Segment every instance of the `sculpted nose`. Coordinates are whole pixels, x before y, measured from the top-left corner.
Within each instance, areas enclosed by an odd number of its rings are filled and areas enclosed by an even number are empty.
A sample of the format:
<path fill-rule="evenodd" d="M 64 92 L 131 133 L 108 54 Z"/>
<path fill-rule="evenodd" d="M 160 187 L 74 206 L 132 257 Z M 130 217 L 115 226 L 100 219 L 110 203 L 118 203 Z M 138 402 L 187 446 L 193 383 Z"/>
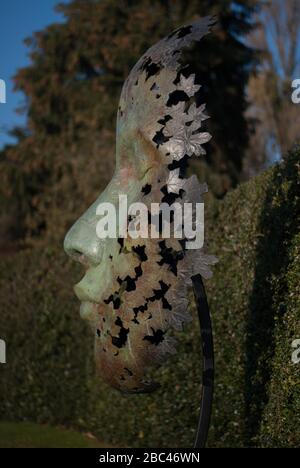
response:
<path fill-rule="evenodd" d="M 96 229 L 97 220 L 96 217 L 96 208 L 94 204 L 79 218 L 66 234 L 64 241 L 64 249 L 67 254 L 75 260 L 90 265 L 97 265 L 101 262 L 103 251 L 103 241 L 97 236 Z"/>

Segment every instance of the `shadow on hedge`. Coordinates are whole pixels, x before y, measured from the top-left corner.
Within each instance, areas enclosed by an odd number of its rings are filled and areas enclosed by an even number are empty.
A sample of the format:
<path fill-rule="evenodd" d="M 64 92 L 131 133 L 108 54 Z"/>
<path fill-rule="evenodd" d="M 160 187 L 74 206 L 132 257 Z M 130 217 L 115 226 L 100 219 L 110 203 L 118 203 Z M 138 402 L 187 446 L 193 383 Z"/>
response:
<path fill-rule="evenodd" d="M 252 291 L 250 297 L 246 328 L 246 357 L 244 391 L 245 403 L 245 425 L 244 446 L 251 446 L 256 445 L 264 408 L 268 401 L 268 389 L 272 371 L 272 358 L 275 352 L 275 324 L 283 320 L 286 310 L 285 299 L 288 289 L 286 282 L 286 273 L 289 262 L 289 249 L 294 237 L 297 233 L 297 225 L 295 221 L 299 215 L 299 206 L 297 202 L 297 194 L 298 174 L 295 170 L 296 156 L 296 151 L 293 158 L 292 154 L 285 161 L 284 168 L 280 165 L 276 167 L 267 189 L 258 227 L 260 235 L 256 250 L 256 261 L 255 274 Z"/>

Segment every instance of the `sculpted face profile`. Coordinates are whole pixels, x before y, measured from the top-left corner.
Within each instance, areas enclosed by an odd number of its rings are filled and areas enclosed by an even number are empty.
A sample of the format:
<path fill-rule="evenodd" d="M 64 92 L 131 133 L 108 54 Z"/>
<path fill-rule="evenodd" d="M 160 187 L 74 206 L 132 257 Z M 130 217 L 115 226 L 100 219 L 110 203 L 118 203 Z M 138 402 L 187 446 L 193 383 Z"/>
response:
<path fill-rule="evenodd" d="M 152 391 L 157 385 L 147 379 L 147 370 L 150 366 L 162 362 L 168 354 L 175 352 L 175 341 L 170 334 L 171 329 L 181 330 L 183 325 L 189 321 L 187 292 L 192 276 L 200 273 L 205 279 L 211 276 L 210 265 L 216 262 L 215 257 L 204 254 L 203 248 L 189 250 L 186 237 L 154 238 L 123 236 L 100 238 L 97 234 L 97 224 L 100 218 L 97 208 L 100 204 L 111 203 L 119 213 L 119 194 L 126 195 L 128 206 L 141 201 L 150 211 L 151 203 L 158 203 L 168 205 L 201 202 L 203 193 L 207 191 L 206 185 L 200 185 L 195 175 L 185 178 L 188 161 L 192 155 L 200 156 L 206 153 L 202 145 L 210 140 L 210 135 L 202 130 L 202 123 L 207 117 L 204 112 L 204 105 L 196 106 L 195 95 L 200 88 L 193 74 L 189 75 L 179 62 L 182 49 L 204 36 L 212 23 L 212 18 L 205 18 L 178 29 L 149 49 L 135 65 L 124 84 L 118 108 L 116 144 L 116 168 L 113 178 L 101 195 L 74 224 L 66 236 L 64 246 L 66 253 L 86 267 L 84 278 L 73 289 L 81 302 L 80 315 L 91 323 L 95 341 L 95 356 L 97 367 L 107 383 L 122 391 L 132 393 Z"/>

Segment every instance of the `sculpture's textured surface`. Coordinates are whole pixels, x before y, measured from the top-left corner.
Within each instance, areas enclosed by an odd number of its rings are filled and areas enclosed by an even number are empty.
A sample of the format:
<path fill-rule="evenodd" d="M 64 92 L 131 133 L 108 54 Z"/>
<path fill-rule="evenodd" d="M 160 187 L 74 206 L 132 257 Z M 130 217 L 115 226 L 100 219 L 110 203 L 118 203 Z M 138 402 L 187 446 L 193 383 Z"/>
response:
<path fill-rule="evenodd" d="M 203 106 L 196 107 L 193 97 L 200 87 L 195 81 L 195 75 L 186 76 L 179 63 L 181 49 L 200 39 L 210 30 L 211 18 L 203 19 L 175 31 L 146 52 L 134 67 L 124 85 L 118 110 L 116 170 L 112 180 L 103 193 L 75 224 L 66 236 L 65 248 L 68 253 L 86 266 L 86 275 L 75 287 L 75 291 L 81 302 L 81 316 L 89 320 L 95 335 L 95 349 L 97 366 L 108 383 L 121 390 L 129 392 L 140 392 L 152 390 L 156 384 L 146 381 L 145 371 L 150 365 L 162 361 L 168 353 L 174 353 L 174 339 L 166 333 L 171 328 L 178 330 L 191 319 L 187 313 L 187 288 L 191 283 L 191 276 L 198 273 L 207 279 L 211 274 L 209 266 L 216 261 L 215 257 L 206 255 L 202 250 L 186 250 L 184 239 L 140 239 L 125 238 L 100 240 L 96 234 L 96 208 L 100 202 L 111 202 L 118 206 L 119 193 L 128 195 L 128 204 L 141 201 L 150 208 L 150 203 L 200 202 L 202 194 L 207 191 L 206 185 L 200 185 L 196 177 L 184 178 L 184 172 L 190 156 L 206 154 L 202 146 L 211 136 L 201 130 L 202 121 L 206 119 Z"/>

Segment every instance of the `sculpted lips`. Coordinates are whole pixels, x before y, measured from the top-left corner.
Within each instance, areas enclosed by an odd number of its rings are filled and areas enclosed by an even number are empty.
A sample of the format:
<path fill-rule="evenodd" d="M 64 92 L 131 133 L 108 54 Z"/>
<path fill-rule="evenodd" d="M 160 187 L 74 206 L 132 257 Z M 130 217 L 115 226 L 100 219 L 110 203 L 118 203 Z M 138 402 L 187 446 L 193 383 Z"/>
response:
<path fill-rule="evenodd" d="M 88 321 L 95 322 L 101 313 L 103 306 L 98 302 L 94 300 L 93 295 L 89 292 L 88 288 L 82 288 L 82 279 L 79 283 L 74 286 L 74 291 L 77 297 L 81 301 L 80 310 L 80 314 L 81 318 Z"/>

